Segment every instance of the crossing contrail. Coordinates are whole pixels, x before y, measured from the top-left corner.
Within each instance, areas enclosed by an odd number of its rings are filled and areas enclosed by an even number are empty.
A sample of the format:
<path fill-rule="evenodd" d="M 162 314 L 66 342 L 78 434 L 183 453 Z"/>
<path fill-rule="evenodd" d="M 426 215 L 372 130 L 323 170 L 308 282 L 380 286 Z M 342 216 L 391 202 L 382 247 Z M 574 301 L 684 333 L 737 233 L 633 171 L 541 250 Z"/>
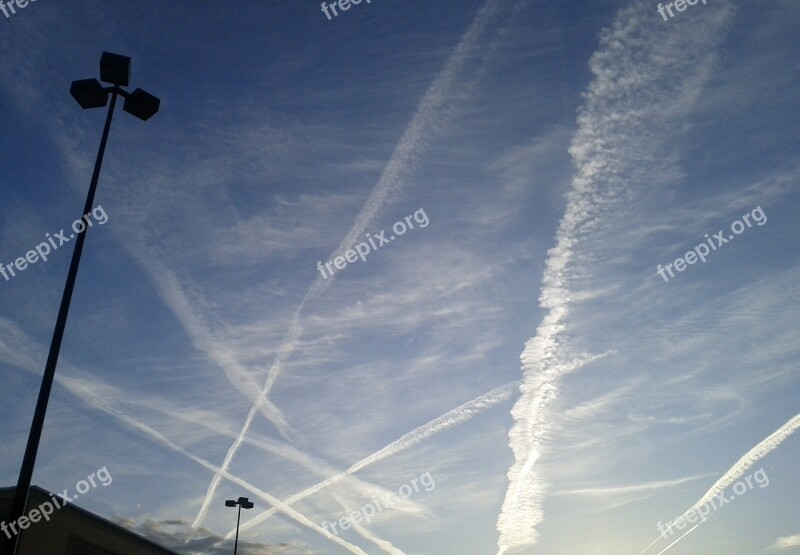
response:
<path fill-rule="evenodd" d="M 415 161 L 424 151 L 429 141 L 428 137 L 435 129 L 435 124 L 440 118 L 439 112 L 451 94 L 458 75 L 464 68 L 477 43 L 501 0 L 487 0 L 474 19 L 471 25 L 462 37 L 440 73 L 436 77 L 423 97 L 409 125 L 404 132 L 382 174 L 350 230 L 330 257 L 333 258 L 351 247 L 363 234 L 367 226 L 391 195 L 402 186 L 404 180 L 415 166 Z M 261 404 L 267 400 L 267 396 L 279 375 L 282 363 L 294 352 L 302 329 L 300 322 L 301 314 L 308 300 L 327 288 L 333 282 L 317 276 L 292 317 L 289 329 L 255 403 L 244 422 L 240 433 L 227 452 L 220 469 L 225 471 L 229 468 Z M 220 475 L 214 475 L 192 526 L 198 527 L 207 514 L 211 500 L 220 482 Z M 284 420 L 276 413 L 274 417 L 278 423 Z"/>
<path fill-rule="evenodd" d="M 304 526 L 349 550 L 353 553 L 365 555 L 363 551 L 331 534 L 273 496 L 249 483 L 220 469 L 209 462 L 187 451 L 150 426 L 123 412 L 118 408 L 120 393 L 118 388 L 104 384 L 95 379 L 90 380 L 61 373 L 55 377 L 56 382 L 77 398 L 90 407 L 113 417 L 164 446 L 216 473 L 220 473 L 223 477 L 255 495 Z M 34 373 L 41 374 L 41 364 L 36 363 L 30 353 L 35 350 L 35 344 L 17 326 L 8 320 L 0 317 L 0 359 L 15 367 Z M 308 464 L 310 459 L 307 455 L 301 456 L 297 450 L 288 446 L 272 445 L 261 446 L 297 462 Z M 11 337 L 14 341 L 10 345 L 3 337 Z M 181 417 L 162 410 L 166 413 L 177 418 Z M 137 406 L 148 406 L 138 401 Z M 153 411 L 159 408 L 150 406 Z"/>
<path fill-rule="evenodd" d="M 284 504 L 291 505 L 370 465 L 407 449 L 437 434 L 467 421 L 476 415 L 510 398 L 520 382 L 510 382 L 461 405 L 405 434 L 398 439 L 376 452 L 360 460 L 344 471 L 330 477 L 284 500 Z M 277 512 L 276 508 L 272 508 L 251 519 L 240 526 L 240 530 L 246 529 L 262 522 Z M 226 538 L 231 537 L 235 529 L 226 534 Z"/>
<path fill-rule="evenodd" d="M 192 460 L 201 466 L 252 493 L 271 505 L 299 524 L 321 535 L 356 555 L 367 555 L 363 550 L 331 533 L 321 527 L 277 498 L 242 479 L 227 472 L 181 447 L 171 441 L 155 429 L 127 415 L 121 413 L 112 407 L 98 405 L 97 408 L 115 416 L 132 427 L 149 436 L 157 442 Z"/>

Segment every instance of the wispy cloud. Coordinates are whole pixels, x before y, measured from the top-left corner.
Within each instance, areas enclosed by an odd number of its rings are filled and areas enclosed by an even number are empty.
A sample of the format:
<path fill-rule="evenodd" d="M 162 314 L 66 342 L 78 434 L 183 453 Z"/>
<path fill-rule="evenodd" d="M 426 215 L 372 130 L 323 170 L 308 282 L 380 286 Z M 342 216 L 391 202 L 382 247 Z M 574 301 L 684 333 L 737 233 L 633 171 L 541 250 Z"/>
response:
<path fill-rule="evenodd" d="M 287 505 L 291 505 L 370 465 L 397 454 L 433 436 L 467 421 L 476 415 L 509 399 L 518 383 L 508 383 L 467 402 L 428 422 L 404 435 L 383 448 L 353 464 L 349 468 L 314 485 L 284 500 Z M 246 529 L 262 522 L 277 512 L 276 508 L 272 508 L 242 524 L 240 529 Z M 231 530 L 228 535 L 232 535 L 235 530 Z"/>
<path fill-rule="evenodd" d="M 258 488 L 246 481 L 223 470 L 204 459 L 193 454 L 184 448 L 176 444 L 154 428 L 135 419 L 123 413 L 102 399 L 86 399 L 91 402 L 93 407 L 114 416 L 132 428 L 142 433 L 155 442 L 188 458 L 207 470 L 220 475 L 227 480 L 252 493 L 271 505 L 299 524 L 319 534 L 355 554 L 360 555 L 367 555 L 360 548 L 345 541 L 324 529 L 297 511 L 267 492 Z"/>
<path fill-rule="evenodd" d="M 789 549 L 795 547 L 800 547 L 800 534 L 794 534 L 796 535 L 787 536 L 778 538 L 775 542 L 769 549 L 776 550 Z"/>
<path fill-rule="evenodd" d="M 128 518 L 116 518 L 116 523 L 141 535 L 167 548 L 172 549 L 180 553 L 201 553 L 205 555 L 229 555 L 233 549 L 232 543 L 218 536 L 211 531 L 203 528 L 199 529 L 191 528 L 190 523 L 180 520 L 168 520 L 164 521 L 146 520 L 140 523 Z M 238 544 L 238 553 L 245 555 L 312 555 L 312 551 L 299 545 L 279 545 L 251 542 L 240 538 Z"/>
<path fill-rule="evenodd" d="M 301 525 L 314 531 L 351 552 L 358 555 L 366 555 L 361 549 L 347 542 L 325 530 L 309 519 L 268 493 L 240 478 L 222 470 L 209 462 L 191 453 L 154 428 L 123 412 L 112 403 L 112 398 L 103 391 L 99 391 L 97 386 L 89 381 L 68 377 L 61 377 L 57 380 L 79 398 L 93 408 L 114 417 L 132 429 L 137 431 L 156 443 L 180 454 L 208 470 L 220 474 L 227 480 L 259 497 Z"/>
<path fill-rule="evenodd" d="M 677 126 L 675 120 L 686 113 L 708 77 L 719 28 L 724 20 L 724 10 L 668 30 L 655 26 L 649 6 L 635 5 L 620 11 L 610 29 L 603 33 L 600 48 L 592 57 L 590 64 L 594 77 L 578 117 L 578 129 L 570 149 L 576 169 L 565 212 L 556 232 L 556 245 L 549 251 L 539 302 L 546 313 L 534 336 L 526 344 L 521 356 L 523 377 L 522 395 L 512 410 L 514 423 L 509 433 L 509 443 L 516 459 L 508 474 L 509 486 L 497 523 L 499 554 L 538 542 L 537 526 L 544 520 L 542 508 L 546 485 L 537 468 L 537 461 L 543 454 L 551 428 L 550 405 L 559 394 L 561 378 L 585 364 L 580 354 L 571 352 L 565 334 L 570 306 L 582 295 L 571 287 L 571 273 L 577 263 L 573 258 L 575 251 L 586 238 L 598 233 L 625 201 L 630 202 L 634 195 L 631 184 L 642 178 L 642 160 L 658 160 L 657 144 Z M 699 54 L 689 57 L 663 55 L 691 42 Z"/>
<path fill-rule="evenodd" d="M 437 123 L 442 118 L 439 113 L 455 87 L 458 78 L 470 56 L 474 53 L 478 40 L 490 21 L 492 14 L 500 4 L 500 0 L 488 0 L 478 13 L 449 58 L 443 69 L 437 76 L 422 99 L 409 125 L 402 136 L 380 178 L 348 232 L 330 257 L 335 257 L 351 247 L 364 233 L 367 227 L 383 205 L 398 189 L 415 166 L 415 161 L 423 154 Z M 307 302 L 330 286 L 331 282 L 317 276 L 292 316 L 286 336 L 272 365 L 256 402 L 248 414 L 239 435 L 227 452 L 220 469 L 227 470 L 234 459 L 244 437 L 247 433 L 261 404 L 266 401 L 269 393 L 276 381 L 283 364 L 295 350 L 302 331 L 301 318 Z M 212 498 L 220 482 L 220 476 L 215 476 L 208 488 L 206 495 L 194 521 L 194 525 L 199 525 L 205 517 Z"/>
<path fill-rule="evenodd" d="M 578 488 L 558 491 L 553 493 L 553 495 L 574 495 L 597 496 L 608 496 L 623 495 L 633 493 L 650 492 L 673 487 L 681 484 L 706 478 L 713 474 L 704 474 L 704 475 L 679 478 L 668 480 L 655 481 L 624 486 L 587 488 Z"/>

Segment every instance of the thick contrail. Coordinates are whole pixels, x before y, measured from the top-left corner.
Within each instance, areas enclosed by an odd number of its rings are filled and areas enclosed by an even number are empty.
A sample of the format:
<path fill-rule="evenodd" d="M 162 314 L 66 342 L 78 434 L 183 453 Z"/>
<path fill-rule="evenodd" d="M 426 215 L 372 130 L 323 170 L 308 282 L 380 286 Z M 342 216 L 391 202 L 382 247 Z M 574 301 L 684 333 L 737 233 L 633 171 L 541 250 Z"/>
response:
<path fill-rule="evenodd" d="M 487 0 L 449 58 L 444 68 L 436 77 L 421 101 L 409 125 L 402 136 L 380 178 L 350 230 L 330 257 L 333 258 L 348 249 L 362 237 L 367 226 L 392 193 L 398 189 L 415 165 L 415 161 L 424 151 L 436 123 L 440 118 L 439 113 L 454 86 L 456 77 L 464 68 L 477 43 L 501 0 Z M 228 469 L 261 404 L 265 401 L 281 369 L 281 363 L 294 352 L 301 332 L 300 317 L 306 302 L 311 298 L 328 287 L 332 281 L 316 276 L 315 280 L 293 315 L 288 332 L 270 369 L 265 383 L 254 406 L 246 418 L 239 436 L 230 447 L 221 467 L 224 471 Z M 220 475 L 214 475 L 192 527 L 197 527 L 206 515 L 212 498 L 220 482 Z"/>
<path fill-rule="evenodd" d="M 706 493 L 693 505 L 679 517 L 657 538 L 640 553 L 645 553 L 656 543 L 675 525 L 686 518 L 689 513 L 695 512 L 702 506 L 714 500 L 722 492 L 730 486 L 760 460 L 776 448 L 796 431 L 800 428 L 800 413 L 792 418 L 768 437 L 759 443 L 738 460 L 722 477 L 718 479 Z"/>
<path fill-rule="evenodd" d="M 287 505 L 291 505 L 360 470 L 367 466 L 403 451 L 423 441 L 428 438 L 467 421 L 476 415 L 510 398 L 519 382 L 510 382 L 461 405 L 411 431 L 378 451 L 362 459 L 351 466 L 346 470 L 328 478 L 282 501 Z M 241 525 L 240 531 L 262 522 L 277 512 L 275 508 L 264 512 Z M 226 538 L 231 537 L 235 529 L 226 534 Z"/>
<path fill-rule="evenodd" d="M 535 544 L 538 539 L 537 526 L 542 522 L 545 485 L 537 471 L 537 462 L 548 440 L 551 402 L 557 397 L 562 377 L 583 363 L 566 349 L 563 333 L 576 292 L 569 287 L 576 262 L 574 255 L 586 237 L 594 237 L 622 206 L 631 202 L 639 191 L 634 187 L 657 184 L 660 166 L 659 145 L 679 127 L 676 120 L 686 112 L 707 78 L 718 38 L 717 30 L 725 16 L 727 2 L 723 1 L 710 10 L 667 26 L 653 17 L 651 6 L 639 1 L 618 13 L 611 27 L 601 35 L 600 49 L 592 56 L 590 64 L 594 77 L 578 115 L 578 128 L 569 148 L 577 171 L 567 198 L 566 211 L 558 226 L 555 247 L 549 250 L 539 302 L 546 312 L 535 336 L 527 342 L 521 356 L 523 379 L 520 398 L 512 409 L 514 423 L 508 435 L 515 461 L 508 473 L 509 485 L 497 523 L 499 555 L 511 550 Z M 679 50 L 687 55 L 667 56 L 663 53 Z M 689 52 L 680 49 L 680 44 L 693 44 Z"/>

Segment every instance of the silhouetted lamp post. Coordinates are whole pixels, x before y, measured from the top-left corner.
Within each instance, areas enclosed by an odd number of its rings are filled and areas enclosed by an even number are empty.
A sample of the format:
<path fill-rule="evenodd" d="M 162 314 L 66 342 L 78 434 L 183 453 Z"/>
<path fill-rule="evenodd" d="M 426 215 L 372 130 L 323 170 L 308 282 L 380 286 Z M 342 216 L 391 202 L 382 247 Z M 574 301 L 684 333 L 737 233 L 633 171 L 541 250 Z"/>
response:
<path fill-rule="evenodd" d="M 123 110 L 145 121 L 159 111 L 160 100 L 139 88 L 130 93 L 121 88 L 128 85 L 130 76 L 130 57 L 103 52 L 100 62 L 100 80 L 111 85 L 105 87 L 96 79 L 73 80 L 69 92 L 84 109 L 107 106 L 110 92 L 111 99 L 84 209 L 80 217 L 91 211 L 117 97 L 121 96 L 125 99 Z M 8 521 L 12 523 L 24 515 L 36 458 L 64 331 L 81 255 L 88 227 L 78 234 L 73 253 L 37 401 L 30 432 Z M 5 545 L 4 554 L 16 555 L 19 535 L 14 535 Z"/>
<path fill-rule="evenodd" d="M 238 537 L 240 518 L 242 508 L 246 509 L 250 509 L 254 507 L 254 503 L 250 502 L 248 498 L 244 497 L 239 497 L 238 500 L 225 500 L 225 507 L 234 507 L 238 505 L 239 509 L 238 510 L 236 532 L 235 540 L 234 555 L 236 555 L 238 547 Z"/>

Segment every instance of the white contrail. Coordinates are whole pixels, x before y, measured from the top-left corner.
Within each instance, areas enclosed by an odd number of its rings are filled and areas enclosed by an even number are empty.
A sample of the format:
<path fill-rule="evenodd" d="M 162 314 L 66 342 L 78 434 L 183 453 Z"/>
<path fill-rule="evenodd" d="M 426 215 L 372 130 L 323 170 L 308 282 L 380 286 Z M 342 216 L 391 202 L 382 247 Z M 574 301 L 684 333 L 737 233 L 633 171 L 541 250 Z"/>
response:
<path fill-rule="evenodd" d="M 286 335 L 271 368 L 264 386 L 261 390 L 255 402 L 250 409 L 241 429 L 228 450 L 221 466 L 221 471 L 227 471 L 244 439 L 251 425 L 256 414 L 264 403 L 268 402 L 267 395 L 275 380 L 283 362 L 294 350 L 301 332 L 299 321 L 300 314 L 314 286 L 311 288 L 295 311 L 291 321 Z M 198 527 L 207 514 L 211 502 L 221 480 L 221 474 L 215 474 L 212 478 L 198 513 L 192 525 L 193 529 Z M 280 415 L 280 421 L 284 420 Z"/>
<path fill-rule="evenodd" d="M 119 390 L 103 385 L 103 396 L 114 399 L 117 404 L 126 403 L 139 410 L 145 410 L 149 413 L 160 413 L 172 419 L 187 422 L 217 433 L 222 436 L 233 439 L 237 434 L 231 430 L 216 423 L 213 418 L 202 417 L 187 411 L 183 407 L 174 408 L 165 406 L 147 399 L 133 398 L 125 398 L 121 395 Z M 290 444 L 270 438 L 257 438 L 247 437 L 244 442 L 262 451 L 275 455 L 302 467 L 321 478 L 327 477 L 338 472 L 336 468 L 325 460 L 312 456 Z M 367 482 L 355 476 L 348 476 L 348 485 L 365 497 L 383 497 L 393 492 L 386 488 L 373 483 Z M 411 510 L 418 511 L 419 509 L 411 499 L 406 499 L 403 504 Z M 96 378 L 92 378 L 92 382 L 97 382 Z"/>
<path fill-rule="evenodd" d="M 234 431 L 218 423 L 212 415 L 203 411 L 197 411 L 158 400 L 151 396 L 133 396 L 124 394 L 120 389 L 104 382 L 96 376 L 88 375 L 68 364 L 62 362 L 65 372 L 55 374 L 55 381 L 79 400 L 93 406 L 89 399 L 104 398 L 117 407 L 127 406 L 134 410 L 150 414 L 159 413 L 173 420 L 186 422 L 232 439 L 238 436 Z M 13 367 L 41 376 L 43 363 L 37 363 L 34 358 L 36 352 L 42 352 L 41 346 L 36 343 L 12 321 L 0 317 L 0 360 Z M 268 438 L 246 438 L 245 442 L 256 448 L 301 466 L 310 472 L 321 477 L 330 476 L 339 470 L 324 460 L 312 456 L 287 443 Z M 348 484 L 366 497 L 381 496 L 391 493 L 388 489 L 351 476 Z M 416 504 L 410 500 L 406 500 L 407 505 L 412 506 Z"/>
<path fill-rule="evenodd" d="M 244 480 L 227 472 L 181 447 L 153 428 L 122 412 L 111 404 L 111 400 L 105 396 L 97 395 L 94 391 L 95 386 L 71 377 L 64 377 L 59 380 L 64 386 L 78 396 L 86 403 L 92 407 L 113 416 L 123 422 L 153 439 L 158 443 L 190 459 L 200 465 L 257 496 L 301 525 L 306 527 L 358 555 L 367 555 L 361 549 L 335 536 L 277 498 Z"/>
<path fill-rule="evenodd" d="M 324 529 L 274 496 L 231 474 L 203 459 L 189 452 L 171 441 L 158 431 L 149 426 L 102 403 L 97 403 L 95 407 L 118 418 L 134 428 L 149 436 L 157 442 L 192 460 L 203 467 L 221 476 L 257 496 L 300 524 L 357 555 L 367 555 L 364 551 Z"/>
<path fill-rule="evenodd" d="M 396 547 L 389 541 L 378 538 L 365 527 L 358 523 L 353 522 L 352 527 L 357 533 L 369 541 L 373 542 L 376 545 L 382 550 L 390 555 L 406 555 L 403 551 Z"/>
<path fill-rule="evenodd" d="M 636 197 L 636 185 L 645 186 L 645 178 L 658 184 L 658 170 L 664 163 L 659 155 L 659 145 L 680 126 L 675 122 L 690 106 L 701 90 L 711 68 L 720 22 L 726 18 L 727 2 L 720 2 L 715 8 L 677 26 L 665 26 L 655 18 L 649 5 L 636 3 L 618 13 L 611 27 L 602 34 L 600 48 L 592 57 L 590 63 L 594 76 L 578 114 L 578 129 L 569 149 L 577 171 L 567 198 L 567 207 L 556 233 L 556 244 L 548 253 L 539 303 L 546 312 L 535 336 L 527 342 L 521 356 L 523 377 L 522 394 L 512 410 L 514 423 L 508 435 L 515 461 L 508 473 L 509 487 L 497 522 L 499 555 L 509 550 L 535 544 L 538 539 L 537 526 L 542 522 L 545 485 L 537 471 L 537 462 L 548 439 L 551 403 L 558 395 L 561 378 L 582 363 L 565 349 L 566 339 L 562 337 L 569 311 L 577 293 L 570 288 L 574 253 L 586 237 L 592 237 L 620 208 Z M 695 45 L 686 56 L 665 56 L 664 53 L 688 43 Z"/>
<path fill-rule="evenodd" d="M 154 403 L 138 400 L 134 402 L 122 396 L 118 388 L 103 383 L 95 378 L 73 377 L 76 370 L 70 368 L 70 373 L 56 375 L 55 381 L 71 394 L 91 408 L 110 415 L 127 425 L 210 470 L 215 472 L 219 469 L 210 463 L 190 453 L 173 442 L 150 426 L 124 413 L 117 406 L 121 401 L 132 404 L 137 408 L 160 412 L 176 419 L 185 419 L 223 434 L 227 433 L 219 427 L 207 422 L 194 420 L 179 411 L 171 411 Z M 0 360 L 5 360 L 7 364 L 35 374 L 41 375 L 41 364 L 37 364 L 31 353 L 37 350 L 34 342 L 10 320 L 0 317 Z M 314 460 L 308 455 L 288 445 L 272 441 L 246 440 L 256 446 L 298 463 L 318 474 L 333 468 Z M 226 473 L 224 477 L 263 499 L 282 512 L 285 506 L 276 498 L 239 478 Z M 366 483 L 354 477 L 348 477 L 353 481 L 353 485 L 365 492 L 368 496 L 389 493 L 385 488 Z M 293 511 L 289 516 L 305 526 L 311 521 Z M 315 525 L 311 529 L 333 540 L 326 531 Z M 406 506 L 415 506 L 411 501 L 405 500 Z M 372 536 L 369 541 L 384 541 Z M 8 343 L 7 337 L 11 337 L 13 345 Z M 363 553 L 359 550 L 354 553 Z"/>
<path fill-rule="evenodd" d="M 351 466 L 346 470 L 328 478 L 284 500 L 284 504 L 291 505 L 360 470 L 369 465 L 396 454 L 413 446 L 430 437 L 467 421 L 476 415 L 510 398 L 519 382 L 510 382 L 461 405 L 436 418 L 406 434 L 378 451 L 362 459 Z M 240 531 L 262 522 L 277 512 L 273 508 L 264 512 L 241 525 Z M 226 538 L 232 537 L 236 529 L 226 534 Z"/>
<path fill-rule="evenodd" d="M 582 495 L 604 497 L 622 495 L 631 493 L 648 492 L 655 490 L 669 488 L 692 481 L 695 481 L 713 476 L 715 474 L 702 474 L 704 475 L 692 476 L 668 480 L 656 481 L 637 484 L 629 486 L 586 488 L 559 491 L 552 494 L 561 496 L 570 495 Z"/>
<path fill-rule="evenodd" d="M 379 538 L 358 522 L 351 519 L 350 521 L 352 529 L 357 533 L 380 548 L 381 550 L 390 555 L 406 555 L 403 551 L 396 547 L 390 542 Z M 340 505 L 347 515 L 352 513 L 345 503 L 339 496 L 334 494 L 333 496 Z"/>
<path fill-rule="evenodd" d="M 761 459 L 775 449 L 798 429 L 800 429 L 800 414 L 793 417 L 773 433 L 754 447 L 744 455 L 721 477 L 713 485 L 702 497 L 671 524 L 666 530 L 640 553 L 645 553 L 656 543 L 675 525 L 686 518 L 688 514 L 713 501 L 722 492 L 730 486 Z"/>
<path fill-rule="evenodd" d="M 656 555 L 661 555 L 680 541 L 686 536 L 690 533 L 694 531 L 700 524 L 701 523 L 698 523 L 690 529 L 684 534 L 678 538 L 658 554 Z"/>
<path fill-rule="evenodd" d="M 240 363 L 234 350 L 226 348 L 212 332 L 202 316 L 194 307 L 187 293 L 182 287 L 175 273 L 165 265 L 157 263 L 149 252 L 145 252 L 131 243 L 128 249 L 150 277 L 160 298 L 171 310 L 186 332 L 195 347 L 210 357 L 225 373 L 232 385 L 253 401 L 266 417 L 284 437 L 288 436 L 289 426 L 278 408 L 252 393 L 258 388 L 258 384 L 252 379 L 250 372 Z M 192 296 L 196 300 L 199 295 L 195 292 Z"/>
<path fill-rule="evenodd" d="M 509 515 L 508 510 L 512 507 L 518 510 L 524 510 L 519 506 L 514 507 L 514 503 L 530 503 L 525 510 L 536 515 L 534 500 L 538 501 L 542 495 L 537 483 L 526 479 L 533 469 L 533 465 L 541 454 L 540 448 L 549 429 L 544 419 L 544 409 L 557 393 L 556 378 L 572 371 L 604 355 L 598 355 L 593 357 L 584 357 L 568 363 L 559 363 L 544 371 L 534 379 L 528 378 L 527 382 L 521 385 L 522 396 L 513 407 L 512 412 L 516 420 L 526 411 L 539 415 L 530 424 L 530 429 L 520 431 L 513 428 L 508 432 L 514 446 L 516 437 L 524 438 L 528 443 L 527 457 L 522 464 L 515 464 L 509 472 L 509 486 L 501 513 L 498 519 L 498 528 L 501 532 L 500 540 L 509 541 L 508 547 L 500 546 L 499 554 L 515 543 L 525 543 L 524 536 L 513 534 L 513 523 L 508 521 Z M 532 526 L 539 523 L 540 518 L 530 523 Z"/>
<path fill-rule="evenodd" d="M 380 178 L 350 230 L 333 253 L 331 258 L 352 247 L 363 234 L 367 226 L 392 193 L 398 189 L 407 175 L 413 168 L 416 160 L 423 152 L 428 141 L 427 137 L 433 131 L 441 109 L 453 88 L 456 77 L 464 68 L 470 56 L 474 51 L 477 41 L 489 22 L 490 17 L 502 0 L 487 0 L 447 61 L 444 68 L 436 77 L 422 99 L 409 125 L 403 134 Z M 230 447 L 220 468 L 227 470 L 232 462 L 260 404 L 265 401 L 281 369 L 281 363 L 294 352 L 301 331 L 300 316 L 307 301 L 315 295 L 328 287 L 333 279 L 325 280 L 318 275 L 293 315 L 287 335 L 270 370 L 256 402 L 246 418 L 239 436 Z M 215 475 L 212 479 L 192 527 L 197 527 L 206 515 L 212 498 L 220 482 L 220 477 Z"/>

